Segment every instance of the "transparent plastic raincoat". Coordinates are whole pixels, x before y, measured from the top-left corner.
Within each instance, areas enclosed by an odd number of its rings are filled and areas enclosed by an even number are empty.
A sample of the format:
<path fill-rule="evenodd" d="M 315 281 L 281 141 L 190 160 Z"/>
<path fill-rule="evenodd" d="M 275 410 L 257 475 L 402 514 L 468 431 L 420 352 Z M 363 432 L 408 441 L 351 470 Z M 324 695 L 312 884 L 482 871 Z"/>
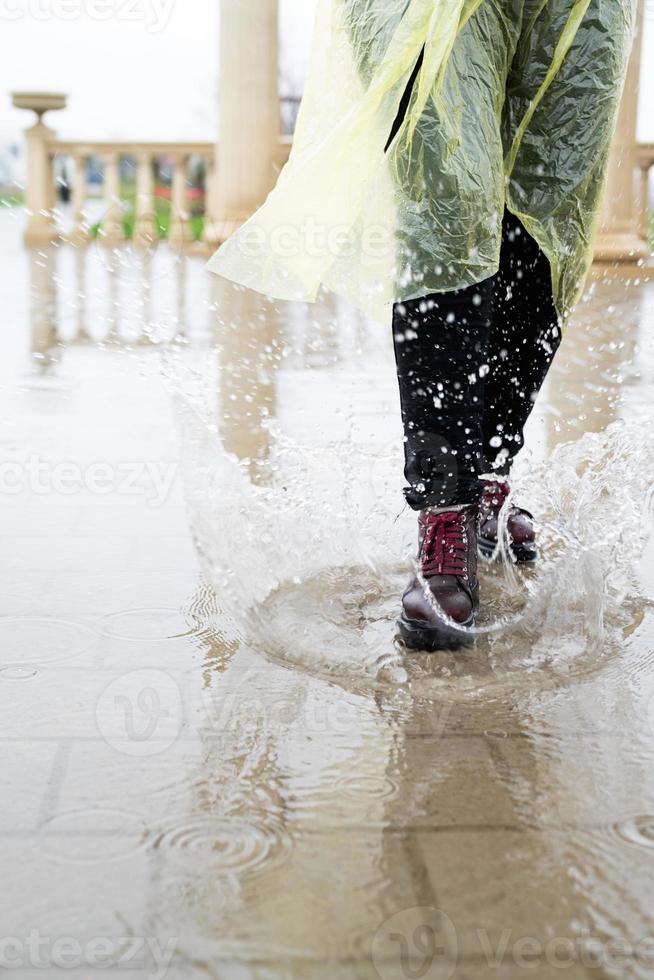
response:
<path fill-rule="evenodd" d="M 319 0 L 310 71 L 290 159 L 265 205 L 222 246 L 208 265 L 211 271 L 279 299 L 314 301 L 322 283 L 374 317 L 387 323 L 393 302 L 471 285 L 493 275 L 498 269 L 502 217 L 505 206 L 518 216 L 551 262 L 554 299 L 564 320 L 579 297 L 590 263 L 608 156 L 632 42 L 634 15 L 632 0 Z M 404 121 L 391 144 L 387 146 L 400 103 L 423 51 L 423 58 Z"/>

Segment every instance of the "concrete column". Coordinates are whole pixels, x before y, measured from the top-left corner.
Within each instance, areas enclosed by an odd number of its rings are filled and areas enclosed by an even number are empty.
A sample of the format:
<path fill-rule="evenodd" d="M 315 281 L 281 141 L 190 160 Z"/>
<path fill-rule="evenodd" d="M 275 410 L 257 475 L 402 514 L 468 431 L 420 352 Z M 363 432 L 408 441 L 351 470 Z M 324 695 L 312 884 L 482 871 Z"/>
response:
<path fill-rule="evenodd" d="M 210 221 L 210 233 L 219 241 L 223 240 L 261 205 L 276 182 L 274 159 L 280 135 L 280 123 L 278 81 L 278 0 L 221 0 L 220 13 L 219 134 L 215 166 L 217 178 L 215 220 Z"/>
<path fill-rule="evenodd" d="M 54 179 L 51 153 L 47 143 L 55 137 L 54 132 L 39 119 L 26 133 L 27 154 L 26 195 L 26 204 L 29 214 L 24 236 L 27 244 L 38 244 L 50 241 L 56 238 L 57 234 L 52 212 Z"/>
<path fill-rule="evenodd" d="M 153 164 L 150 152 L 140 152 L 137 157 L 137 179 L 135 213 L 134 244 L 144 246 L 151 246 L 157 237 L 157 230 L 155 226 Z"/>
<path fill-rule="evenodd" d="M 636 267 L 650 256 L 649 247 L 642 237 L 640 216 L 635 187 L 637 163 L 637 122 L 643 27 L 643 14 L 644 0 L 639 0 L 637 33 L 630 63 L 611 156 L 600 231 L 596 247 L 595 260 L 601 263 L 617 263 Z"/>

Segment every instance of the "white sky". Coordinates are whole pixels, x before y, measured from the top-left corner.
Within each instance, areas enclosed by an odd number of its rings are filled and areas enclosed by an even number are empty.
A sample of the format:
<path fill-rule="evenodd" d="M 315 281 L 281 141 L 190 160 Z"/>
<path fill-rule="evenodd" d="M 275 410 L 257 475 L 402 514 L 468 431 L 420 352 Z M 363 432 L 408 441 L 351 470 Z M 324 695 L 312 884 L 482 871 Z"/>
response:
<path fill-rule="evenodd" d="M 67 110 L 47 116 L 62 137 L 85 139 L 212 139 L 216 131 L 218 0 L 0 0 L 0 29 L 3 41 L 0 62 L 0 140 L 14 139 L 33 117 L 10 107 L 9 91 L 20 89 L 41 89 L 66 92 L 70 97 Z M 308 54 L 315 0 L 280 0 L 284 77 L 299 80 Z M 654 92 L 654 12 L 646 23 L 642 92 Z M 654 141 L 654 101 L 641 98 L 640 139 Z"/>

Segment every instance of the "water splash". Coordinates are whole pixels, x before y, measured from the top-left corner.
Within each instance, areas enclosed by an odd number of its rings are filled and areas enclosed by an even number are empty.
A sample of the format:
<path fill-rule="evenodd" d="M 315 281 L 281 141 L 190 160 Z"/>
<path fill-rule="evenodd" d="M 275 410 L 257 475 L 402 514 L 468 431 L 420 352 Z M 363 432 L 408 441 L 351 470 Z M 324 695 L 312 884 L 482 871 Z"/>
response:
<path fill-rule="evenodd" d="M 651 527 L 654 474 L 654 430 L 646 423 L 613 422 L 606 430 L 557 447 L 547 461 L 529 461 L 514 482 L 515 494 L 539 516 L 541 560 L 535 570 L 519 569 L 506 560 L 481 566 L 482 604 L 475 649 L 460 655 L 409 656 L 393 637 L 401 590 L 415 547 L 415 516 L 402 508 L 400 444 L 381 454 L 355 440 L 314 446 L 291 440 L 273 421 L 267 422 L 268 452 L 254 479 L 251 463 L 224 450 L 211 394 L 217 389 L 204 362 L 193 366 L 177 362 L 166 370 L 174 388 L 182 434 L 184 483 L 193 533 L 208 581 L 213 585 L 224 622 L 228 620 L 234 637 L 271 657 L 320 674 L 363 682 L 418 683 L 423 694 L 430 691 L 471 695 L 499 684 L 522 682 L 536 671 L 548 679 L 588 670 L 618 651 L 643 617 L 647 605 L 638 585 L 637 566 Z"/>

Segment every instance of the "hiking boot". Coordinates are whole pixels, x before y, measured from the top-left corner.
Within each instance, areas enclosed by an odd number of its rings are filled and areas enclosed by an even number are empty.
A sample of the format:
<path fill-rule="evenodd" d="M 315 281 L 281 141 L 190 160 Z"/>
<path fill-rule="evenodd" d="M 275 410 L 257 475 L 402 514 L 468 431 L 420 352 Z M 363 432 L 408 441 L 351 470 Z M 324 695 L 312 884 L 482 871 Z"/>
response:
<path fill-rule="evenodd" d="M 497 550 L 499 515 L 511 491 L 508 482 L 485 481 L 479 509 L 478 520 L 478 544 L 480 554 L 487 558 L 500 557 Z M 535 562 L 537 558 L 536 535 L 533 517 L 529 512 L 511 503 L 508 509 L 506 529 L 508 535 L 510 552 L 515 562 L 523 564 Z"/>
<path fill-rule="evenodd" d="M 475 613 L 479 603 L 479 585 L 477 577 L 477 504 L 460 509 L 439 513 L 421 512 L 419 519 L 419 539 L 418 572 L 403 595 L 403 612 L 398 622 L 399 634 L 408 648 L 432 651 L 438 649 L 454 649 L 472 644 L 474 638 L 461 629 L 474 627 Z"/>

